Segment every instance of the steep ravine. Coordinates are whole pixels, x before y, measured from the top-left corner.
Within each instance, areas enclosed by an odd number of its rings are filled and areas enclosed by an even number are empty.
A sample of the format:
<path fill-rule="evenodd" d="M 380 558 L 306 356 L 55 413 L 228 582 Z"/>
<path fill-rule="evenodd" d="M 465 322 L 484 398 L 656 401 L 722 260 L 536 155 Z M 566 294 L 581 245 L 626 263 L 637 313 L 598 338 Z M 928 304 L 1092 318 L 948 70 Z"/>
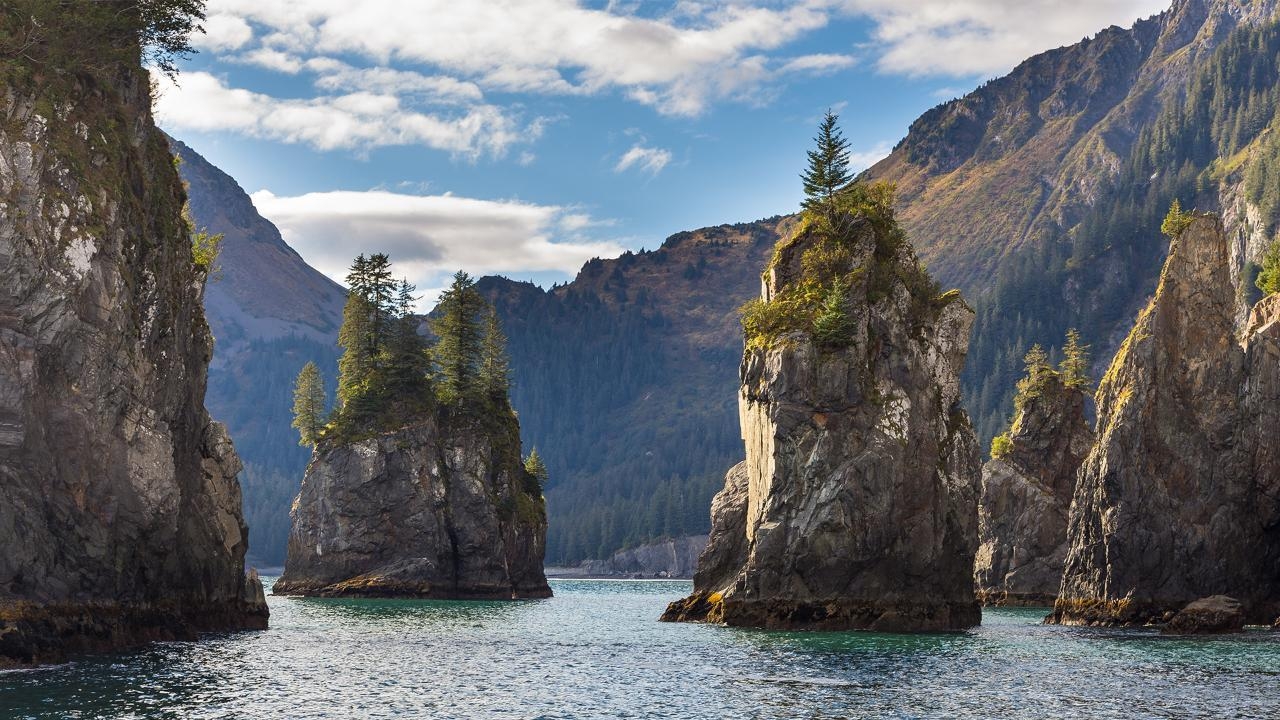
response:
<path fill-rule="evenodd" d="M 154 640 L 189 638 L 202 631 L 266 627 L 267 610 L 257 578 L 245 575 L 246 528 L 241 515 L 240 463 L 222 426 L 210 420 L 203 403 L 211 341 L 201 303 L 206 272 L 193 263 L 191 230 L 182 215 L 185 195 L 165 139 L 152 122 L 147 76 L 139 69 L 124 69 L 105 82 L 102 74 L 11 71 L 0 79 L 0 403 L 0 617 L 0 665 L 53 662 L 79 652 L 112 650 Z"/>

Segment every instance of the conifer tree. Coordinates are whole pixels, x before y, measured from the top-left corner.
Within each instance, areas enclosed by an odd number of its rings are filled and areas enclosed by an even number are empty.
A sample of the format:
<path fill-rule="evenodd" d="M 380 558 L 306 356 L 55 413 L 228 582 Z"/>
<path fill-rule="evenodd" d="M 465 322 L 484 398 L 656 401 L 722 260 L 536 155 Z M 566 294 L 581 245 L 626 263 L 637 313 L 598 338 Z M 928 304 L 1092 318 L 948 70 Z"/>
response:
<path fill-rule="evenodd" d="M 486 311 L 480 371 L 480 381 L 486 395 L 493 401 L 506 402 L 510 389 L 510 364 L 506 348 L 507 341 L 495 309 L 491 305 Z"/>
<path fill-rule="evenodd" d="M 1088 375 L 1089 358 L 1088 353 L 1090 346 L 1082 344 L 1080 334 L 1075 328 L 1067 330 L 1066 341 L 1063 351 L 1064 356 L 1059 366 L 1059 371 L 1062 376 L 1065 387 L 1087 390 L 1092 383 Z"/>
<path fill-rule="evenodd" d="M 337 393 L 338 406 L 346 410 L 367 381 L 374 365 L 368 342 L 371 315 L 367 299 L 353 290 L 348 295 L 344 308 L 343 321 L 338 333 L 338 344 L 343 350 L 339 363 L 339 371 Z"/>
<path fill-rule="evenodd" d="M 828 292 L 822 306 L 813 322 L 813 337 L 821 344 L 829 346 L 847 346 L 852 338 L 853 328 L 853 321 L 848 315 L 846 308 L 846 300 L 844 292 L 839 285 L 835 285 Z"/>
<path fill-rule="evenodd" d="M 539 488 L 543 487 L 549 476 L 549 472 L 535 447 L 524 461 L 524 466 L 527 473 L 537 481 Z"/>
<path fill-rule="evenodd" d="M 808 152 L 809 165 L 801 175 L 805 197 L 802 205 L 806 211 L 832 207 L 835 194 L 852 181 L 853 176 L 849 166 L 849 144 L 838 127 L 838 116 L 828 110 L 820 124 L 818 134 L 814 139 L 817 148 Z"/>
<path fill-rule="evenodd" d="M 1280 291 L 1280 239 L 1276 239 L 1266 250 L 1262 259 L 1261 268 L 1255 282 L 1256 286 L 1266 295 L 1270 295 Z"/>
<path fill-rule="evenodd" d="M 319 438 L 324 424 L 325 402 L 325 392 L 321 375 L 315 363 L 309 361 L 304 366 L 298 376 L 295 385 L 293 410 L 294 418 L 292 426 L 298 430 L 300 435 L 299 445 L 314 446 Z"/>
<path fill-rule="evenodd" d="M 1025 373 L 1024 377 L 1017 382 L 1017 393 L 1015 397 L 1015 405 L 1020 410 L 1026 401 L 1039 396 L 1045 379 L 1054 371 L 1049 362 L 1048 355 L 1039 344 L 1034 344 L 1024 357 Z"/>
<path fill-rule="evenodd" d="M 418 298 L 413 294 L 417 288 L 406 279 L 402 279 L 398 284 L 393 302 L 394 314 L 387 352 L 388 383 L 396 394 L 416 394 L 429 389 L 430 362 L 427 353 L 426 342 L 418 332 L 419 318 L 413 311 L 413 307 Z"/>
<path fill-rule="evenodd" d="M 434 359 L 439 369 L 440 377 L 439 391 L 442 401 L 453 403 L 474 399 L 478 389 L 478 377 L 483 351 L 484 334 L 480 314 L 486 303 L 475 287 L 474 281 L 465 272 L 459 271 L 450 286 L 441 296 L 432 328 L 438 338 L 434 351 Z"/>

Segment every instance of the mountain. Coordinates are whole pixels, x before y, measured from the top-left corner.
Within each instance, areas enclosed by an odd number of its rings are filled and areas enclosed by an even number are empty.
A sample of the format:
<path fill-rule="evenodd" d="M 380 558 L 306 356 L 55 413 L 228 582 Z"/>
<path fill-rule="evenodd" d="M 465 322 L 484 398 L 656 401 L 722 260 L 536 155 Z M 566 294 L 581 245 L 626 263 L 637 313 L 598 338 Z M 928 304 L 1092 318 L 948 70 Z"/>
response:
<path fill-rule="evenodd" d="M 1274 21 L 1278 0 L 1180 0 L 1168 11 L 1126 29 L 1111 27 L 1077 44 L 1039 54 L 998 80 L 923 114 L 889 156 L 861 176 L 896 183 L 899 220 L 933 275 L 946 287 L 959 287 L 978 312 L 964 376 L 965 403 L 983 445 L 1007 426 L 1023 355 L 1033 342 L 1048 348 L 1055 363 L 1066 329 L 1076 326 L 1093 346 L 1095 375 L 1123 338 L 1133 316 L 1153 290 L 1168 247 L 1158 228 L 1172 201 L 1222 212 L 1233 240 L 1231 250 L 1242 298 L 1238 315 L 1243 322 L 1255 260 L 1274 235 L 1280 201 L 1279 28 Z M 548 561 L 568 564 L 660 536 L 707 531 L 705 508 L 723 470 L 740 459 L 733 396 L 741 337 L 733 308 L 757 293 L 761 262 L 786 219 L 674 235 L 659 251 L 590 262 L 573 282 L 549 291 L 496 278 L 481 281 L 508 328 L 517 383 L 512 400 L 522 416 L 527 443 L 540 447 L 552 470 Z"/>
<path fill-rule="evenodd" d="M 990 438 L 1006 424 L 1022 355 L 1033 342 L 1050 348 L 1074 325 L 1094 344 L 1099 360 L 1110 357 L 1133 316 L 1153 290 L 1167 247 L 1159 222 L 1175 198 L 1185 206 L 1223 211 L 1232 235 L 1236 273 L 1261 254 L 1275 226 L 1280 165 L 1277 161 L 1277 53 L 1276 0 L 1178 0 L 1170 10 L 1127 29 L 1109 28 L 1078 44 L 1040 54 L 972 93 L 924 113 L 888 157 L 868 170 L 863 178 L 896 182 L 901 221 L 932 272 L 946 285 L 958 286 L 975 302 L 978 318 L 965 378 L 969 408 L 982 437 Z"/>
<path fill-rule="evenodd" d="M 188 188 L 190 214 L 196 227 L 223 236 L 216 267 L 205 294 L 205 309 L 215 341 L 206 400 L 212 416 L 225 423 L 245 466 L 241 478 L 244 491 L 245 516 L 250 529 L 250 562 L 267 566 L 283 565 L 289 526 L 288 510 L 298 490 L 310 451 L 298 445 L 297 433 L 291 427 L 292 390 L 297 373 L 308 360 L 316 361 L 331 389 L 336 379 L 337 337 L 346 290 L 310 266 L 283 240 L 277 228 L 258 213 L 243 188 L 181 141 L 169 138 L 170 147 L 181 160 L 179 171 Z"/>
<path fill-rule="evenodd" d="M 715 227 L 673 235 L 657 250 L 589 261 L 571 283 L 545 291 L 531 284 L 484 277 L 477 286 L 496 307 L 508 337 L 513 373 L 512 403 L 519 412 L 525 446 L 537 448 L 551 471 L 546 493 L 549 518 L 547 561 L 552 564 L 574 564 L 585 558 L 607 558 L 616 550 L 656 538 L 704 534 L 710 529 L 707 509 L 726 469 L 742 458 L 735 388 L 742 341 L 737 308 L 760 291 L 759 271 L 792 221 L 774 218 L 751 223 Z"/>

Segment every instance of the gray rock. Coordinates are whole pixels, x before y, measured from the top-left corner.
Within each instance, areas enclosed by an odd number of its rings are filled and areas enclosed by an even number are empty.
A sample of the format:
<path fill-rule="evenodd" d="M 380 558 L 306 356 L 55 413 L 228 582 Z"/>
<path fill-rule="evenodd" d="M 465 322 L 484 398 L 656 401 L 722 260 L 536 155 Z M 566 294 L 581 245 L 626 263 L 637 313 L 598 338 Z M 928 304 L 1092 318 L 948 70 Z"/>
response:
<path fill-rule="evenodd" d="M 1241 603 L 1233 598 L 1223 595 L 1217 595 L 1191 602 L 1174 616 L 1162 630 L 1164 634 L 1186 635 L 1191 634 L 1218 634 L 1239 632 L 1244 629 L 1245 619 Z"/>
<path fill-rule="evenodd" d="M 241 465 L 222 427 L 210 420 L 203 403 L 212 344 L 200 301 L 206 274 L 192 263 L 190 229 L 180 215 L 186 198 L 164 139 L 152 122 L 147 77 L 139 71 L 122 73 L 113 87 L 53 71 L 30 91 L 0 86 L 5 99 L 0 126 L 0 548 L 0 665 L 52 662 L 80 652 L 115 650 L 153 640 L 190 638 L 202 631 L 266 627 L 267 613 L 259 582 L 243 573 L 246 536 L 237 477 Z"/>
<path fill-rule="evenodd" d="M 711 539 L 699 563 L 693 595 L 668 607 L 665 620 L 703 620 L 758 627 L 918 631 L 951 630 L 977 625 L 981 617 L 971 577 L 977 540 L 978 451 L 960 402 L 958 378 L 974 313 L 956 296 L 913 298 L 904 278 L 915 268 L 915 258 L 904 242 L 887 261 L 877 255 L 877 232 L 868 220 L 856 219 L 852 226 L 854 266 L 867 270 L 851 276 L 853 336 L 848 348 L 822 348 L 805 334 L 793 334 L 766 349 L 748 347 L 741 366 L 740 414 L 747 461 L 731 470 L 713 506 Z M 782 243 L 765 279 L 764 298 L 769 299 L 801 275 L 801 258 L 816 238 L 807 231 Z"/>
<path fill-rule="evenodd" d="M 697 567 L 698 557 L 706 547 L 708 535 L 692 535 L 661 540 L 618 551 L 605 560 L 586 560 L 575 568 L 563 568 L 560 577 L 595 577 L 616 576 L 650 578 L 692 578 Z"/>
<path fill-rule="evenodd" d="M 975 580 L 980 601 L 991 605 L 1052 606 L 1056 598 L 1067 550 L 1067 519 L 1078 470 L 1093 441 L 1093 432 L 1085 418 L 1085 395 L 1081 390 L 1067 387 L 1056 375 L 1045 380 L 1039 396 L 1027 399 L 1008 433 L 1012 448 L 1005 456 L 987 461 L 982 470 L 982 492 L 979 505 L 979 546 L 975 563 Z"/>
<path fill-rule="evenodd" d="M 543 572 L 546 524 L 545 504 L 533 480 L 525 473 L 520 455 L 519 429 L 513 413 L 499 430 L 441 414 L 365 440 L 343 444 L 323 441 L 313 455 L 291 514 L 293 522 L 285 569 L 272 594 L 322 596 L 505 599 L 550 597 L 551 593 Z"/>
<path fill-rule="evenodd" d="M 1231 280 L 1227 238 L 1219 219 L 1199 216 L 1172 244 L 1157 291 L 1113 361 L 1098 390 L 1099 418 L 1097 439 L 1082 468 L 1069 520 L 1069 548 L 1058 601 L 1049 622 L 1100 625 L 1160 624 L 1196 599 L 1223 594 L 1238 599 L 1247 623 L 1268 623 L 1280 613 L 1280 508 L 1280 446 L 1275 433 L 1280 424 L 1280 299 L 1274 295 L 1257 304 L 1241 339 L 1233 331 L 1236 292 Z"/>

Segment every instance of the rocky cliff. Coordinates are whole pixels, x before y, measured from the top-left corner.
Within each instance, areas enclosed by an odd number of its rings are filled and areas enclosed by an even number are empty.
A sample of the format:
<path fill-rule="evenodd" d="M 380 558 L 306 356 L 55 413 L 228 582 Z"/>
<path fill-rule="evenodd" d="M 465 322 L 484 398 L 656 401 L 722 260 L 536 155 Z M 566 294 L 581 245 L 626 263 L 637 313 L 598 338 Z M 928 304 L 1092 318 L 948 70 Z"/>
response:
<path fill-rule="evenodd" d="M 1009 448 L 983 465 L 979 515 L 979 545 L 975 565 L 975 580 L 980 601 L 994 605 L 1052 605 L 1057 596 L 1067 549 L 1067 521 L 1077 473 L 1093 442 L 1093 432 L 1085 417 L 1086 396 L 1082 390 L 1067 386 L 1057 373 L 1050 372 L 1022 404 L 1009 432 Z"/>
<path fill-rule="evenodd" d="M 152 123 L 148 78 L 136 67 L 111 73 L 28 72 L 10 63 L 0 73 L 0 350 L 0 570 L 0 664 L 56 661 L 71 653 L 114 649 L 157 639 L 190 638 L 200 631 L 266 627 L 267 611 L 256 576 L 245 577 L 246 529 L 240 512 L 239 461 L 221 425 L 210 421 L 203 402 L 212 342 L 200 302 L 207 271 L 193 259 L 191 229 L 181 213 L 186 199 L 165 139 Z"/>
<path fill-rule="evenodd" d="M 519 429 L 513 415 L 494 427 L 441 412 L 395 430 L 353 442 L 322 440 L 312 457 L 291 514 L 293 522 L 284 574 L 274 586 L 274 594 L 363 597 L 412 597 L 454 599 L 504 599 L 549 597 L 551 593 L 542 569 L 547 518 L 537 481 L 526 473 L 520 457 Z"/>
<path fill-rule="evenodd" d="M 587 560 L 573 568 L 555 568 L 555 577 L 606 577 L 613 576 L 643 578 L 692 578 L 697 568 L 698 558 L 707 545 L 708 535 L 695 535 L 660 540 L 617 551 L 605 560 Z"/>
<path fill-rule="evenodd" d="M 981 620 L 971 578 L 977 533 L 978 451 L 960 400 L 958 375 L 963 365 L 972 313 L 955 292 L 941 295 L 920 269 L 887 208 L 874 202 L 833 220 L 831 230 L 812 218 L 778 247 L 765 275 L 762 304 L 747 312 L 748 344 L 741 366 L 740 417 L 747 461 L 731 470 L 713 505 L 711 540 L 699 563 L 693 595 L 670 606 L 664 620 L 706 620 L 759 627 L 923 631 L 968 628 Z M 840 309 L 814 315 L 809 331 L 792 329 L 790 316 L 812 290 L 831 286 L 837 287 Z M 757 321 L 785 328 L 775 336 L 753 334 Z"/>
<path fill-rule="evenodd" d="M 1080 472 L 1069 523 L 1069 549 L 1053 623 L 1127 625 L 1166 622 L 1192 601 L 1222 594 L 1240 602 L 1240 616 L 1248 621 L 1270 623 L 1280 612 L 1280 471 L 1280 444 L 1275 434 L 1280 386 L 1280 300 L 1275 295 L 1257 304 L 1242 339 L 1233 331 L 1236 294 L 1231 278 L 1229 240 L 1218 218 L 1199 216 L 1174 240 L 1154 298 L 1140 315 L 1100 385 L 1098 437 Z"/>

